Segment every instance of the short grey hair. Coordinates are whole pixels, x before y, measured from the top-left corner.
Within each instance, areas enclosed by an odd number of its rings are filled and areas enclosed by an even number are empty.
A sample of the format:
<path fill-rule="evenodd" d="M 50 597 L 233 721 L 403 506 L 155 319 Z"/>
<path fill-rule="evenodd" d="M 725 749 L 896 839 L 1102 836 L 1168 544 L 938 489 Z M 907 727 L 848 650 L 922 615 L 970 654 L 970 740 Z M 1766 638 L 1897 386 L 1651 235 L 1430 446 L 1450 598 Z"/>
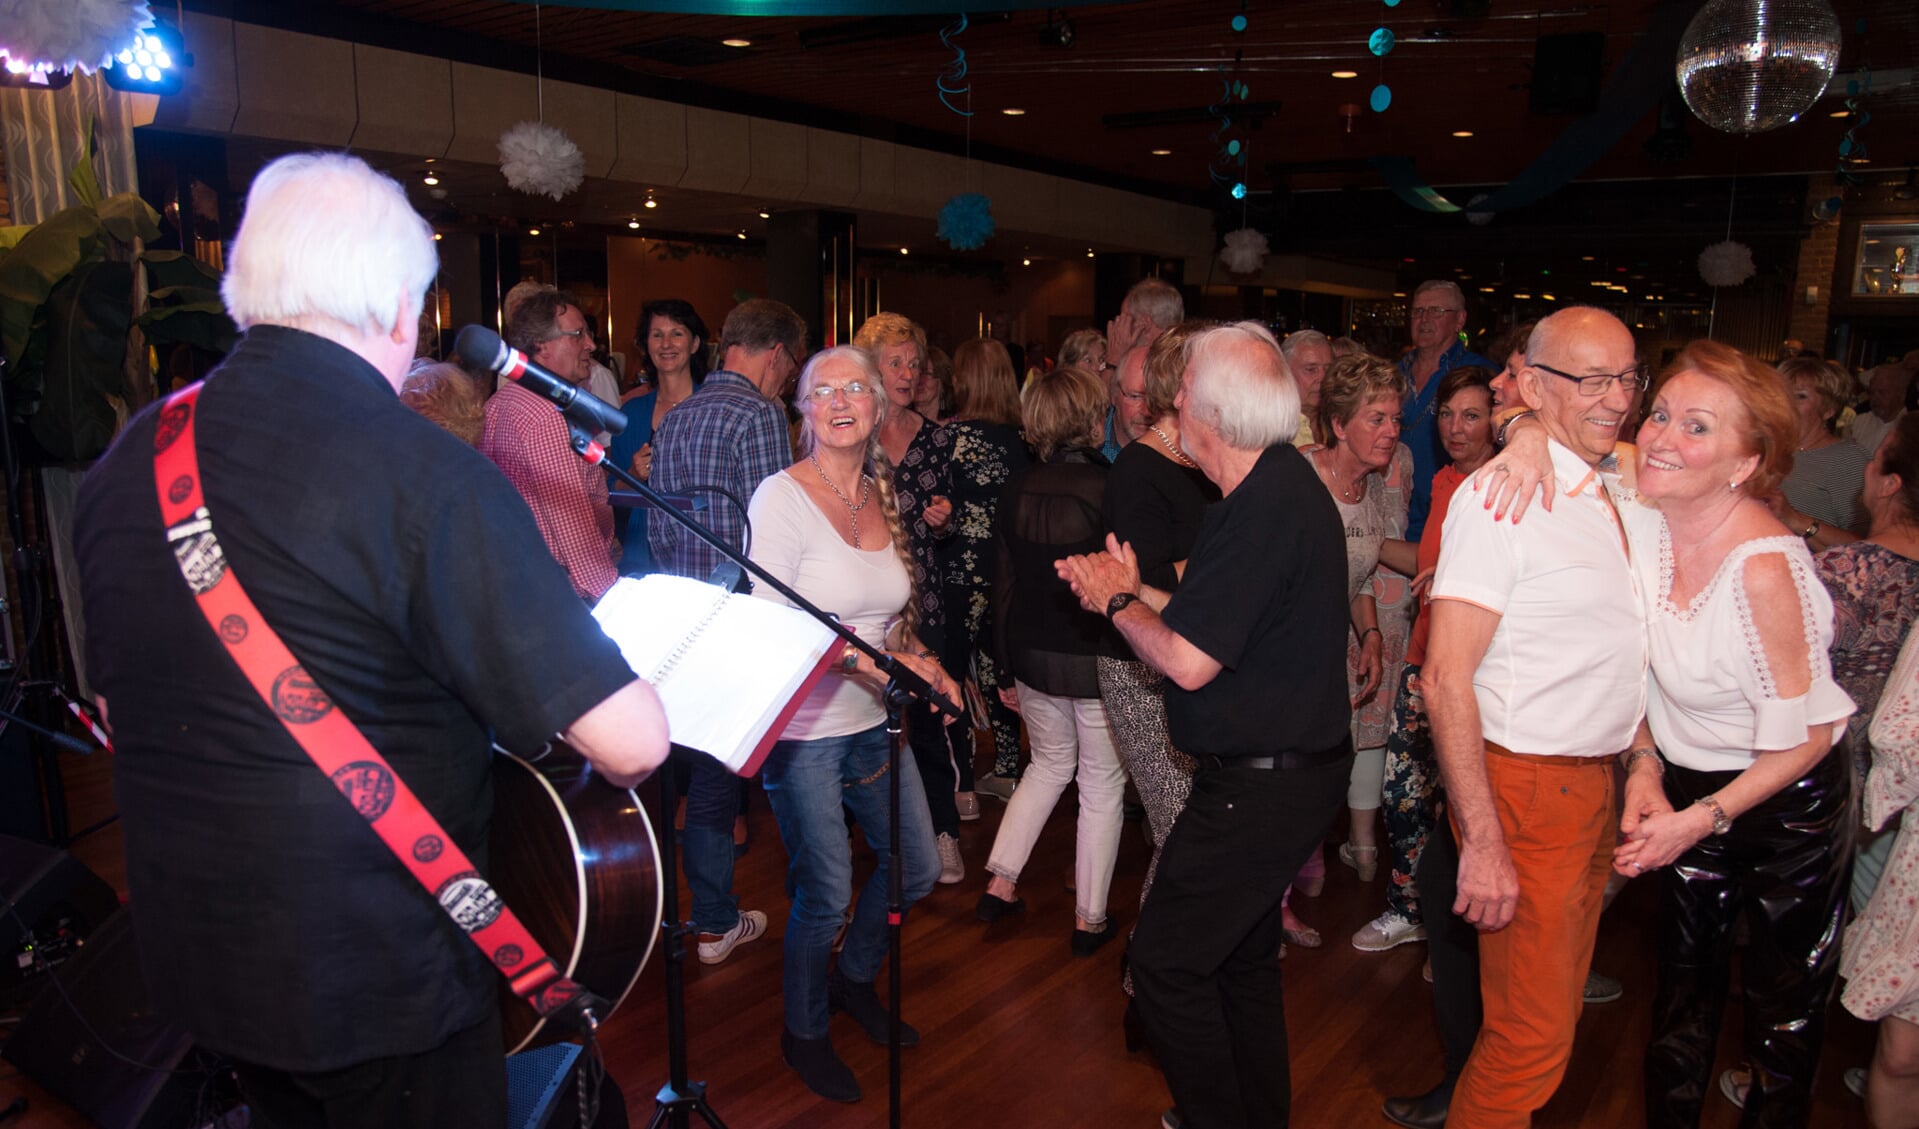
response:
<path fill-rule="evenodd" d="M 1431 291 L 1444 291 L 1450 295 L 1454 302 L 1462 312 L 1466 309 L 1466 299 L 1463 291 L 1455 282 L 1448 280 L 1428 280 L 1420 284 L 1414 291 L 1412 296 L 1414 305 L 1421 294 Z"/>
<path fill-rule="evenodd" d="M 1302 329 L 1289 334 L 1280 344 L 1280 350 L 1290 364 L 1299 348 L 1313 345 L 1325 346 L 1330 352 L 1333 344 L 1326 335 L 1316 330 Z"/>
<path fill-rule="evenodd" d="M 1134 285 L 1127 294 L 1122 305 L 1153 324 L 1157 328 L 1163 330 L 1178 324 L 1185 319 L 1183 299 L 1177 288 L 1159 277 L 1149 277 Z M 1116 363 L 1119 358 L 1108 358 Z"/>
<path fill-rule="evenodd" d="M 1187 345 L 1188 379 L 1185 404 L 1196 420 L 1211 427 L 1228 447 L 1253 452 L 1293 440 L 1297 432 L 1301 413 L 1298 390 L 1287 362 L 1272 334 L 1257 322 L 1247 321 L 1200 330 Z"/>
<path fill-rule="evenodd" d="M 229 254 L 221 293 L 230 314 L 242 330 L 258 323 L 289 325 L 312 319 L 330 321 L 364 333 L 391 333 L 400 319 L 413 320 L 422 309 L 425 292 L 440 268 L 430 226 L 410 205 L 400 185 L 351 155 L 315 152 L 282 156 L 262 169 L 249 188 L 243 217 Z"/>

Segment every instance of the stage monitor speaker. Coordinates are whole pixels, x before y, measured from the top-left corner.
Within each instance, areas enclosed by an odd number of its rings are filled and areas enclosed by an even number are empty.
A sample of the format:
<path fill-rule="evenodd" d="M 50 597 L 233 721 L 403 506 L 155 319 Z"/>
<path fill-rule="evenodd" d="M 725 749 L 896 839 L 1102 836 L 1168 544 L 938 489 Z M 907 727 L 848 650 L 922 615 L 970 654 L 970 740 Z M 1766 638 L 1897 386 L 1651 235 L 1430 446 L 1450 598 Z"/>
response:
<path fill-rule="evenodd" d="M 569 1043 L 558 1043 L 510 1056 L 506 1060 L 508 1099 L 507 1129 L 578 1129 L 579 1118 L 577 1078 L 582 1047 Z M 602 1080 L 598 1115 L 591 1129 L 628 1129 L 623 1093 L 609 1076 Z"/>
<path fill-rule="evenodd" d="M 77 953 L 84 940 L 120 907 L 113 888 L 65 851 L 25 839 L 0 835 L 0 957 L 0 1009 L 11 1009 L 27 1002 L 45 984 L 45 972 Z"/>
<path fill-rule="evenodd" d="M 190 1037 L 155 1014 L 139 964 L 129 914 L 124 910 L 107 917 L 81 951 L 53 974 L 55 982 L 39 993 L 0 1054 L 47 1090 L 106 1129 L 170 1129 L 207 1124 L 232 1102 L 230 1074 L 193 1047 Z"/>
<path fill-rule="evenodd" d="M 1537 38 L 1529 102 L 1530 112 L 1542 115 L 1572 115 L 1592 113 L 1597 107 L 1601 90 L 1606 35 L 1599 32 L 1574 32 L 1544 35 Z"/>

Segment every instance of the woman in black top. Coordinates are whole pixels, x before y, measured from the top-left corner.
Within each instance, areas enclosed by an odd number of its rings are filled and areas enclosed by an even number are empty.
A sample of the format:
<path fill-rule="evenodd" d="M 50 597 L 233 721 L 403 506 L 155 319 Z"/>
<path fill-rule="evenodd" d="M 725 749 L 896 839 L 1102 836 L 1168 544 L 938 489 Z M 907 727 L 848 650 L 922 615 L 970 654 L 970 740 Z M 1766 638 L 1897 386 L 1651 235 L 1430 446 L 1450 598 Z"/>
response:
<path fill-rule="evenodd" d="M 1134 550 L 1143 583 L 1170 592 L 1175 590 L 1208 505 L 1220 499 L 1220 491 L 1181 449 L 1178 416 L 1173 404 L 1185 368 L 1185 343 L 1201 323 L 1187 322 L 1168 330 L 1151 346 L 1145 366 L 1145 391 L 1151 423 L 1138 440 L 1123 447 L 1108 476 L 1102 509 L 1108 529 Z M 1097 659 L 1100 689 L 1121 761 L 1139 793 L 1155 849 L 1140 898 L 1150 889 L 1159 849 L 1184 805 L 1191 783 L 1192 761 L 1172 747 L 1167 735 L 1162 675 L 1136 659 L 1123 642 Z"/>
<path fill-rule="evenodd" d="M 1095 655 L 1114 647 L 1111 627 L 1102 616 L 1085 611 L 1054 567 L 1060 557 L 1099 551 L 1106 528 L 1101 509 L 1108 466 L 1095 448 L 1102 438 L 1107 397 L 1102 381 L 1081 369 L 1066 368 L 1041 376 L 1027 392 L 1023 413 L 1026 433 L 1042 461 L 1012 477 L 999 508 L 999 560 L 993 613 L 996 657 L 1016 678 L 1016 688 L 1000 688 L 1002 701 L 1024 714 L 1032 759 L 1009 803 L 986 868 L 993 876 L 978 905 L 978 917 L 989 922 L 1024 907 L 1016 895 L 1016 883 L 1044 824 L 1068 782 L 1077 776 L 1079 796 L 1076 926 L 1070 941 L 1074 955 L 1090 955 L 1113 935 L 1106 904 L 1121 834 L 1124 775 L 1112 743 L 1099 693 Z"/>
<path fill-rule="evenodd" d="M 972 719 L 976 726 L 990 726 L 994 747 L 994 775 L 1004 787 L 991 794 L 1009 794 L 1019 766 L 1019 717 L 998 700 L 997 689 L 1011 684 L 990 657 L 989 613 L 996 561 L 993 545 L 1000 497 L 1009 479 L 1029 463 L 1026 444 L 1020 432 L 1021 412 L 1018 382 L 1004 345 L 992 339 L 975 339 L 957 346 L 952 364 L 957 416 L 946 426 L 954 438 L 952 457 L 953 535 L 942 543 L 941 569 L 948 640 L 942 664 L 958 678 L 971 668 L 977 673 L 985 717 Z M 972 750 L 964 731 L 954 732 L 959 814 L 964 821 L 978 817 Z"/>

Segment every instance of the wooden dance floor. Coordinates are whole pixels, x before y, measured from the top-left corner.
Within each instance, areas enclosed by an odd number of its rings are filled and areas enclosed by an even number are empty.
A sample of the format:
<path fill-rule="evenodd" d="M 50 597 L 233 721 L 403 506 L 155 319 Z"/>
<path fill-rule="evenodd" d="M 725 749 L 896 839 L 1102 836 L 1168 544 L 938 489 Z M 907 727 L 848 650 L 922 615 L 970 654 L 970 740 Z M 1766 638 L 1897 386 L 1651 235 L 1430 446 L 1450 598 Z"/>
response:
<path fill-rule="evenodd" d="M 961 826 L 968 878 L 958 886 L 940 886 L 911 913 L 905 932 L 905 1017 L 923 1033 L 921 1045 L 904 1053 L 904 1123 L 924 1129 L 1154 1127 L 1170 1099 L 1150 1053 L 1126 1054 L 1122 1043 L 1118 942 L 1086 960 L 1069 956 L 1074 798 L 1069 789 L 1039 842 L 1019 889 L 1029 908 L 1018 920 L 982 926 L 973 913 L 1002 804 L 982 796 L 982 820 Z M 1384 1095 L 1421 1092 L 1439 1078 L 1439 1053 L 1420 943 L 1370 955 L 1350 948 L 1349 935 L 1383 909 L 1385 873 L 1368 885 L 1333 860 L 1323 896 L 1296 903 L 1302 916 L 1326 935 L 1322 950 L 1293 949 L 1284 966 L 1297 1129 L 1387 1126 L 1378 1109 Z M 736 870 L 742 906 L 768 912 L 769 936 L 738 948 L 724 965 L 703 967 L 688 952 L 687 997 L 691 1076 L 708 1083 L 712 1105 L 732 1129 L 884 1126 L 887 1112 L 886 1054 L 844 1017 L 836 1017 L 832 1037 L 866 1093 L 862 1103 L 848 1106 L 816 1099 L 779 1060 L 785 859 L 771 811 L 756 793 L 749 820 L 752 844 Z M 1611 1129 L 1641 1125 L 1641 1058 L 1648 1036 L 1654 973 L 1653 890 L 1635 881 L 1602 919 L 1595 967 L 1625 983 L 1624 999 L 1585 1010 L 1569 1075 L 1536 1124 L 1557 1129 Z M 633 995 L 602 1031 L 609 1071 L 624 1089 L 632 1125 L 645 1126 L 667 1073 L 660 959 L 657 952 Z M 1864 1128 L 1864 1108 L 1842 1086 L 1843 1069 L 1868 1063 L 1874 1032 L 1837 1006 L 1819 1077 L 1813 1124 L 1824 1129 Z M 110 757 L 67 758 L 73 826 L 83 827 L 110 811 Z M 32 1104 L 17 1126 L 49 1129 L 87 1126 L 86 1119 L 0 1063 L 0 1109 L 24 1093 Z M 1147 856 L 1142 823 L 1127 825 L 1112 894 L 1113 920 L 1131 927 Z M 120 835 L 112 826 L 77 845 L 75 854 L 125 892 Z M 1715 1091 L 1706 1101 L 1705 1129 L 1731 1129 L 1739 1115 Z M 1729 1008 L 1721 1048 L 1721 1067 L 1737 1062 L 1737 1000 Z M 861 846 L 861 878 L 872 862 Z"/>

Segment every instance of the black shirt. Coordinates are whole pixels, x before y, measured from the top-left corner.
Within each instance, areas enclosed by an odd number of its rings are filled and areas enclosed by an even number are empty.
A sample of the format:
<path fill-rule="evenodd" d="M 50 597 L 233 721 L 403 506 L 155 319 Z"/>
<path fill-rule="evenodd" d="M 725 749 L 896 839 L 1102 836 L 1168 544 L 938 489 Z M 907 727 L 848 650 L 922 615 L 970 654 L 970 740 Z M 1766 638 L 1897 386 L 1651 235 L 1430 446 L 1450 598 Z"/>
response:
<path fill-rule="evenodd" d="M 1201 529 L 1207 507 L 1221 498 L 1220 490 L 1200 469 L 1179 464 L 1138 440 L 1123 447 L 1107 478 L 1103 507 L 1108 528 L 1123 541 L 1132 545 L 1144 584 L 1169 592 L 1176 590 L 1180 581 L 1172 565 L 1188 558 Z"/>
<path fill-rule="evenodd" d="M 235 666 L 192 599 L 165 541 L 153 480 L 154 409 L 135 418 L 83 482 L 75 520 L 90 679 L 109 706 L 135 925 L 155 1004 L 209 1048 L 271 1068 L 312 1072 L 431 1049 L 496 1008 L 497 975 L 287 733 Z M 513 487 L 482 455 L 405 407 L 376 369 L 342 347 L 307 333 L 271 326 L 254 328 L 209 379 L 197 405 L 196 434 L 207 505 L 231 570 L 310 675 L 387 758 L 459 845 L 481 866 L 492 807 L 488 726 L 508 748 L 531 749 L 634 678 L 618 651 L 592 621 Z"/>
<path fill-rule="evenodd" d="M 1337 507 L 1305 458 L 1288 443 L 1266 449 L 1244 481 L 1208 511 L 1181 585 L 1163 612 L 1165 624 L 1225 668 L 1203 688 L 1186 692 L 1169 681 L 1165 691 L 1171 740 L 1184 752 L 1225 757 L 1321 751 L 1343 740 L 1352 721 L 1345 670 L 1348 618 L 1345 541 Z"/>
<path fill-rule="evenodd" d="M 1009 479 L 999 505 L 998 544 L 999 565 L 993 607 L 997 661 L 1034 689 L 1060 697 L 1098 698 L 1096 655 L 1112 652 L 1117 634 L 1105 617 L 1085 611 L 1065 581 L 1058 577 L 1054 562 L 1066 556 L 1104 551 L 1105 524 L 1100 508 L 1108 467 L 1102 455 L 1090 448 L 1074 447 L 1055 451 L 1046 462 L 1025 467 Z"/>

